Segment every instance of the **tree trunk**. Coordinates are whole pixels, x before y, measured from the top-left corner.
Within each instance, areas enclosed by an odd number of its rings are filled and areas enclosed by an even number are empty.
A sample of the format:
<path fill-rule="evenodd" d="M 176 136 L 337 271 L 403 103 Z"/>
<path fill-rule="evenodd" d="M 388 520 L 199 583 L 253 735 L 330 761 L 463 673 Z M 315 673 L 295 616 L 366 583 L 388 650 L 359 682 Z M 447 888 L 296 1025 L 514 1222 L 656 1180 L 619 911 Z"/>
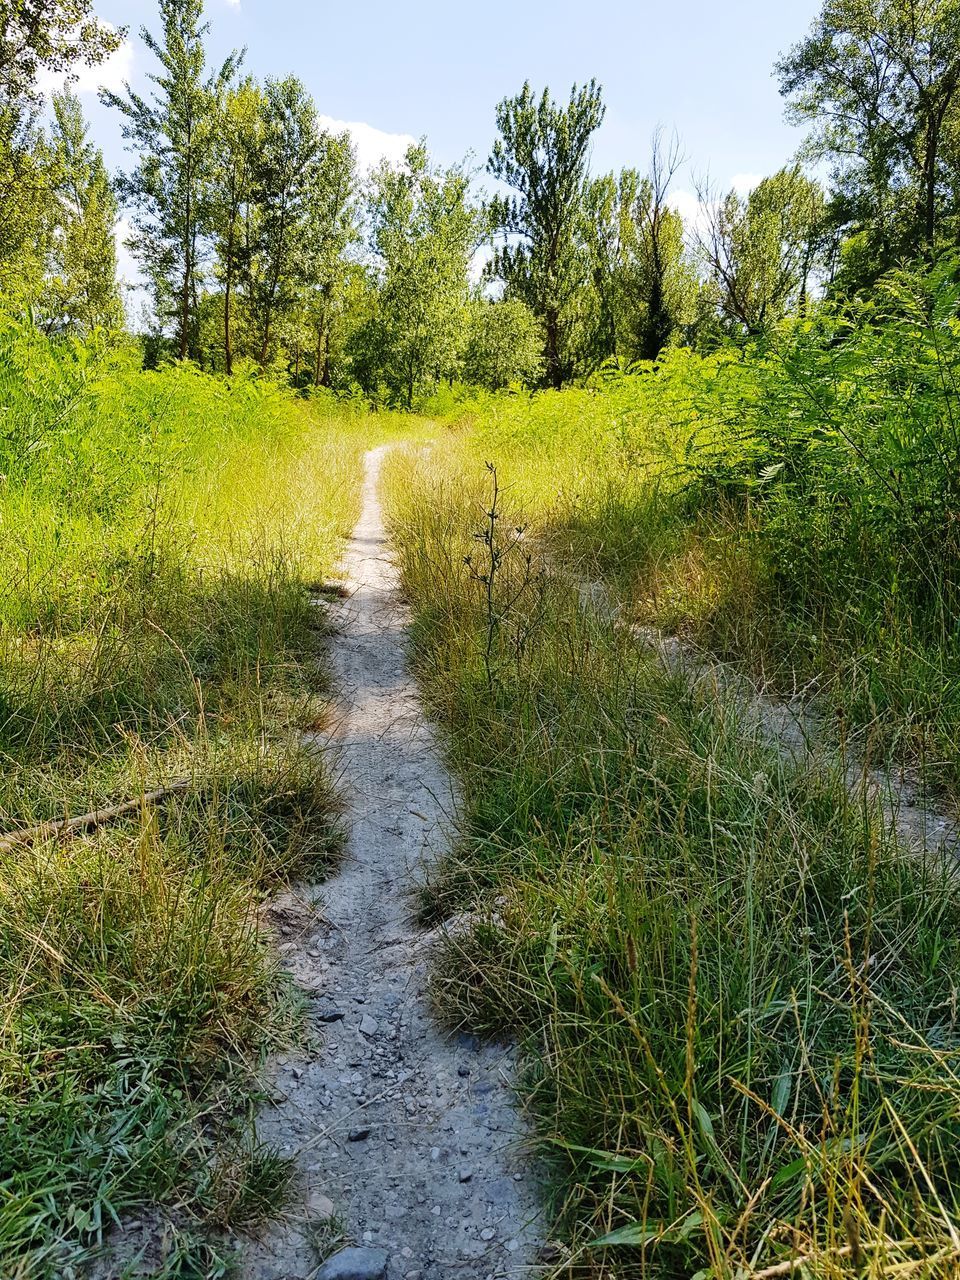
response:
<path fill-rule="evenodd" d="M 558 390 L 562 388 L 563 382 L 563 371 L 560 364 L 559 345 L 559 317 L 556 308 L 548 308 L 545 317 L 545 326 L 546 334 L 545 351 L 546 373 L 548 381 L 553 388 Z"/>
<path fill-rule="evenodd" d="M 329 326 L 325 326 L 324 331 L 323 354 L 323 365 L 321 381 L 321 385 L 329 389 L 332 385 L 330 361 L 330 331 Z"/>
<path fill-rule="evenodd" d="M 268 305 L 265 315 L 264 322 L 264 328 L 260 354 L 260 362 L 261 368 L 266 368 L 268 358 L 271 329 L 271 307 Z"/>
<path fill-rule="evenodd" d="M 192 283 L 193 263 L 193 239 L 192 168 L 190 150 L 192 143 L 192 133 L 188 128 L 186 170 L 186 201 L 184 211 L 183 242 L 184 263 L 180 315 L 179 359 L 186 360 L 189 349 L 190 297 Z"/>
<path fill-rule="evenodd" d="M 225 370 L 227 377 L 232 376 L 233 368 L 233 359 L 231 317 L 235 229 L 235 219 L 231 218 L 230 231 L 228 239 L 224 299 L 224 346 Z"/>
<path fill-rule="evenodd" d="M 181 292 L 179 349 L 179 360 L 186 360 L 188 354 L 189 336 L 189 309 L 190 287 L 189 258 L 189 249 L 187 255 L 184 270 Z"/>

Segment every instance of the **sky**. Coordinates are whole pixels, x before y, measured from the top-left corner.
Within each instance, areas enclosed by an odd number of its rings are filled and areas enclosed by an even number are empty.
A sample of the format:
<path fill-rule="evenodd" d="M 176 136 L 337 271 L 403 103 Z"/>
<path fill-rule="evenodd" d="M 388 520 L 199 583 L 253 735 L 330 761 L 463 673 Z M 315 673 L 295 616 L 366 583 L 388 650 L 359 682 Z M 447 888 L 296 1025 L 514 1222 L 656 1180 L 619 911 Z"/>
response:
<path fill-rule="evenodd" d="M 694 206 L 696 180 L 707 175 L 719 189 L 748 188 L 791 159 L 803 135 L 785 120 L 773 69 L 776 58 L 807 32 L 821 0 L 601 0 L 593 5 L 565 0 L 485 0 L 484 4 L 430 0 L 399 4 L 394 0 L 206 0 L 211 63 L 235 48 L 246 48 L 245 68 L 256 76 L 295 74 L 304 81 L 330 128 L 350 123 L 362 165 L 375 163 L 382 154 L 398 160 L 411 140 L 425 135 L 432 157 L 448 165 L 469 156 L 481 169 L 495 135 L 496 102 L 520 89 L 525 79 L 565 100 L 571 85 L 595 77 L 603 87 L 608 114 L 594 141 L 592 168 L 597 172 L 628 166 L 646 169 L 652 133 L 659 126 L 678 133 L 687 162 L 676 180 L 676 205 L 685 211 Z M 126 79 L 142 90 L 153 60 L 138 37 L 141 25 L 158 30 L 157 0 L 96 0 L 98 15 L 115 26 L 129 26 L 129 39 L 106 67 L 83 72 L 78 85 L 95 136 L 112 170 L 132 163 L 123 148 L 117 115 L 96 102 L 97 84 L 120 88 Z"/>

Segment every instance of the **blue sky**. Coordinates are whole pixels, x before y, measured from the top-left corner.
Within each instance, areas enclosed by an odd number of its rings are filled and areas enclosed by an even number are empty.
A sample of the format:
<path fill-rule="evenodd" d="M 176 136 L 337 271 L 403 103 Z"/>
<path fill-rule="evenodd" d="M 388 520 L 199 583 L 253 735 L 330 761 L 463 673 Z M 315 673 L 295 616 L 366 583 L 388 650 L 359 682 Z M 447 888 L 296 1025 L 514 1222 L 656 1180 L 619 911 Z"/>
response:
<path fill-rule="evenodd" d="M 572 82 L 596 77 L 604 88 L 609 113 L 594 147 L 594 167 L 599 170 L 630 164 L 645 167 L 650 135 L 658 123 L 679 131 L 691 169 L 727 185 L 737 176 L 770 173 L 790 157 L 801 135 L 785 123 L 772 68 L 775 57 L 804 34 L 820 4 L 813 0 L 674 0 L 606 0 L 594 5 L 563 0 L 489 0 L 480 5 L 423 0 L 404 5 L 388 0 L 330 4 L 289 0 L 207 0 L 211 53 L 222 55 L 234 46 L 247 46 L 247 67 L 257 75 L 296 73 L 312 92 L 322 113 L 338 121 L 361 122 L 385 133 L 426 137 L 435 157 L 451 163 L 470 151 L 483 162 L 494 134 L 493 115 L 496 101 L 519 88 L 525 78 L 564 96 Z M 155 0 L 98 0 L 101 17 L 131 27 L 131 45 L 106 73 L 112 82 L 127 72 L 136 85 L 151 62 L 137 35 L 140 24 L 157 27 Z M 117 123 L 84 93 L 97 137 L 113 165 L 122 160 Z M 85 75 L 81 88 L 94 88 Z"/>
<path fill-rule="evenodd" d="M 605 0 L 593 5 L 566 0 L 486 0 L 485 4 L 418 0 L 403 6 L 392 0 L 338 0 L 206 0 L 211 62 L 245 45 L 247 70 L 258 76 L 296 74 L 304 81 L 331 126 L 352 125 L 361 161 L 374 164 L 382 153 L 399 160 L 409 141 L 424 135 L 435 159 L 453 164 L 471 153 L 478 168 L 484 163 L 495 134 L 494 111 L 498 100 L 517 91 L 526 79 L 564 99 L 572 83 L 595 77 L 603 86 L 608 115 L 594 143 L 594 172 L 630 166 L 646 169 L 651 136 L 658 124 L 679 134 L 687 162 L 675 181 L 674 204 L 688 217 L 697 216 L 696 179 L 708 175 L 718 189 L 747 188 L 791 159 L 803 135 L 785 122 L 773 70 L 776 57 L 806 33 L 821 0 L 633 0 Z M 140 90 L 154 62 L 139 39 L 139 27 L 158 28 L 157 0 L 96 0 L 97 13 L 115 26 L 129 26 L 129 39 L 107 67 L 83 72 L 76 86 L 111 169 L 127 164 L 117 116 L 97 103 L 96 87 L 105 80 L 117 90 L 127 78 Z M 125 249 L 121 249 L 121 273 L 130 281 L 137 274 Z"/>

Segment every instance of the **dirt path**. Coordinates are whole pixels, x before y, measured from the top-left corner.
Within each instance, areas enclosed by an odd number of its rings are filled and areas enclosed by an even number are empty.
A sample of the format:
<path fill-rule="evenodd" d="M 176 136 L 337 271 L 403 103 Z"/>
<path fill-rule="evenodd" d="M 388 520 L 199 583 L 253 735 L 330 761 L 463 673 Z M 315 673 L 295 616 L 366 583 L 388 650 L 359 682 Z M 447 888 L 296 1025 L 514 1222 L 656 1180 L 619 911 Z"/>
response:
<path fill-rule="evenodd" d="M 261 1117 L 260 1136 L 298 1160 L 307 1206 L 245 1252 L 246 1280 L 382 1276 L 390 1280 L 469 1280 L 530 1274 L 536 1248 L 536 1189 L 518 1150 L 522 1127 L 511 1102 L 512 1055 L 500 1047 L 479 1045 L 471 1036 L 447 1037 L 432 1023 L 425 996 L 428 948 L 412 923 L 410 893 L 425 865 L 445 844 L 455 800 L 407 666 L 404 617 L 395 569 L 388 556 L 377 486 L 384 449 L 367 454 L 362 513 L 342 564 L 351 597 L 332 607 L 336 631 L 329 653 L 342 714 L 336 737 L 349 822 L 349 846 L 337 877 L 278 900 L 272 909 L 285 963 L 310 995 L 319 1033 L 317 1049 L 279 1060 L 273 1081 L 275 1104 Z M 314 1242 L 332 1212 L 341 1221 L 345 1237 L 359 1250 L 318 1270 Z"/>
<path fill-rule="evenodd" d="M 927 799 L 918 771 L 904 767 L 877 768 L 862 764 L 855 749 L 843 754 L 808 697 L 782 698 L 758 688 L 743 670 L 652 626 L 630 622 L 605 583 L 567 571 L 565 575 L 579 596 L 584 609 L 595 611 L 655 655 L 667 671 L 681 674 L 692 684 L 713 692 L 718 701 L 732 701 L 742 715 L 745 727 L 755 729 L 792 764 L 808 769 L 824 766 L 841 769 L 850 796 L 865 796 L 879 803 L 904 847 L 927 855 L 960 857 L 960 816 Z"/>
<path fill-rule="evenodd" d="M 851 798 L 863 797 L 878 804 L 903 847 L 921 854 L 956 858 L 960 847 L 960 823 L 955 813 L 946 812 L 926 797 L 918 771 L 895 765 L 885 769 L 864 764 L 854 748 L 843 754 L 811 702 L 803 698 L 784 699 L 758 689 L 745 673 L 706 654 L 646 627 L 630 627 L 635 638 L 656 653 L 667 670 L 682 672 L 691 683 L 712 690 L 719 700 L 733 700 L 743 716 L 745 727 L 756 729 L 789 763 L 808 770 L 823 766 L 840 770 Z"/>

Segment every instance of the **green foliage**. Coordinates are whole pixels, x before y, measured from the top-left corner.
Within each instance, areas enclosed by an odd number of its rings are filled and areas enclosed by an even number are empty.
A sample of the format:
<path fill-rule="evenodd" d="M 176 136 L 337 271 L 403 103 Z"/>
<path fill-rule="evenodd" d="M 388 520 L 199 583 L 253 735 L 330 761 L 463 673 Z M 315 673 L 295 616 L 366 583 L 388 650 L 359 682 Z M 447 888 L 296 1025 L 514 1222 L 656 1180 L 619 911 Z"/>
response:
<path fill-rule="evenodd" d="M 960 610 L 958 379 L 960 316 L 956 265 L 948 259 L 928 273 L 896 272 L 882 280 L 873 302 L 822 308 L 805 320 L 782 322 L 760 343 L 703 357 L 679 348 L 628 376 L 604 372 L 586 389 L 520 400 L 505 397 L 456 407 L 457 417 L 474 420 L 472 460 L 495 458 L 515 500 L 542 521 L 550 546 L 614 582 L 634 616 L 680 632 L 786 689 L 813 688 L 819 710 L 837 712 L 842 728 L 871 758 L 898 756 L 920 766 L 927 782 L 955 791 L 960 781 L 960 660 L 955 624 Z"/>
<path fill-rule="evenodd" d="M 255 168 L 262 137 L 264 100 L 263 91 L 252 78 L 248 77 L 227 89 L 219 103 L 215 147 L 212 163 L 212 197 L 210 211 L 210 229 L 217 261 L 217 274 L 223 286 L 222 317 L 222 339 L 224 371 L 228 377 L 232 375 L 236 345 L 236 293 L 247 274 L 253 248 L 250 231 Z M 252 350 L 253 335 L 246 335 L 241 347 Z M 203 346 L 214 346 L 215 339 Z"/>
<path fill-rule="evenodd" d="M 41 71 L 71 74 L 77 61 L 89 66 L 99 65 L 118 48 L 127 31 L 108 27 L 95 16 L 91 0 L 3 0 L 0 4 L 0 115 L 9 111 L 20 111 L 37 103 L 37 80 Z"/>
<path fill-rule="evenodd" d="M 33 124 L 8 113 L 0 116 L 0 290 L 7 310 L 28 309 L 42 291 L 50 216 L 49 156 L 46 141 Z"/>
<path fill-rule="evenodd" d="M 782 93 L 789 99 L 794 119 L 812 123 L 811 150 L 832 161 L 837 192 L 836 213 L 841 225 L 851 233 L 866 232 L 871 251 L 850 284 L 869 284 L 904 256 L 948 242 L 957 210 L 958 155 L 956 145 L 960 103 L 960 7 L 952 0 L 933 0 L 919 5 L 911 0 L 827 0 L 808 35 L 778 65 Z"/>
<path fill-rule="evenodd" d="M 245 284 L 250 318 L 256 337 L 256 355 L 264 368 L 270 360 L 276 330 L 291 315 L 305 282 L 307 259 L 301 237 L 309 215 L 323 146 L 315 105 L 298 79 L 289 76 L 281 81 L 267 80 L 263 94 L 260 129 L 252 169 L 253 199 L 251 203 L 252 226 L 245 265 Z"/>
<path fill-rule="evenodd" d="M 161 805 L 65 843 L 43 842 L 0 854 L 0 985 L 5 1013 L 0 1030 L 0 1273 L 46 1280 L 80 1275 L 118 1221 L 173 1218 L 162 1275 L 226 1275 L 231 1247 L 225 1228 L 248 1228 L 286 1198 L 286 1164 L 254 1143 L 250 1120 L 258 1056 L 298 1033 L 297 1001 L 263 941 L 261 895 L 295 877 L 317 877 L 337 856 L 336 804 L 327 770 L 303 745 L 303 731 L 324 715 L 322 657 L 307 587 L 330 574 L 341 534 L 355 515 L 362 452 L 371 433 L 362 414 L 326 415 L 264 381 L 237 375 L 229 385 L 183 365 L 143 374 L 136 351 L 40 336 L 32 325 L 6 320 L 0 333 L 0 522 L 6 534 L 0 548 L 0 828 L 3 832 L 101 808 L 181 777 L 192 785 Z"/>
<path fill-rule="evenodd" d="M 356 189 L 357 185 L 355 155 L 347 133 L 325 136 L 321 162 L 313 178 L 306 223 L 303 229 L 304 249 L 307 258 L 306 287 L 295 319 L 304 349 L 312 354 L 312 382 L 315 387 L 332 387 L 337 369 L 343 367 L 352 287 L 360 268 L 348 258 L 348 252 L 358 239 Z M 300 346 L 288 341 L 298 355 Z"/>
<path fill-rule="evenodd" d="M 556 388 L 574 374 L 576 345 L 587 266 L 580 231 L 591 137 L 603 120 L 604 112 L 600 87 L 593 81 L 581 88 L 573 87 L 566 107 L 553 102 L 547 89 L 537 99 L 528 81 L 517 96 L 504 99 L 497 108 L 498 137 L 486 166 L 491 175 L 511 189 L 511 195 L 493 198 L 491 220 L 504 239 L 492 260 L 491 273 L 505 282 L 508 294 L 525 302 L 543 324 L 545 378 Z"/>
<path fill-rule="evenodd" d="M 463 364 L 464 378 L 472 386 L 495 390 L 515 384 L 536 384 L 542 369 L 542 337 L 539 325 L 529 308 L 518 300 L 491 301 L 479 299 L 470 304 Z"/>
<path fill-rule="evenodd" d="M 113 331 L 120 327 L 122 308 L 117 281 L 117 265 L 114 229 L 117 218 L 117 204 L 100 151 L 90 143 L 79 100 L 70 94 L 56 95 L 53 104 L 55 123 L 52 136 L 54 179 L 52 191 L 54 207 L 50 257 L 41 308 L 48 327 L 87 335 L 98 329 Z"/>
<path fill-rule="evenodd" d="M 221 294 L 208 293 L 201 302 L 202 348 L 213 366 L 231 375 L 237 358 L 255 359 L 263 368 L 276 367 L 295 383 L 331 386 L 335 365 L 342 360 L 342 322 L 353 269 L 346 252 L 357 238 L 354 157 L 348 134 L 329 135 L 320 128 L 314 103 L 298 80 L 292 77 L 260 87 L 250 78 L 228 89 L 220 102 L 213 172 L 210 224 Z"/>
<path fill-rule="evenodd" d="M 463 168 L 432 169 L 424 146 L 410 147 L 403 165 L 393 169 L 385 161 L 373 175 L 370 202 L 372 245 L 378 261 L 379 287 L 374 311 L 356 339 L 373 364 L 366 378 L 382 380 L 394 400 L 411 408 L 417 395 L 429 391 L 438 381 L 455 376 L 459 366 L 468 301 L 468 266 L 481 232 L 481 213 L 469 202 L 469 176 Z"/>
<path fill-rule="evenodd" d="M 745 199 L 732 190 L 710 214 L 702 246 L 719 288 L 721 312 L 728 324 L 749 334 L 757 335 L 792 311 L 804 310 L 814 270 L 820 265 L 824 217 L 823 191 L 795 166 L 762 180 Z"/>
<path fill-rule="evenodd" d="M 78 102 L 68 92 L 55 96 L 50 134 L 39 123 L 40 96 L 35 83 L 41 71 L 63 74 L 68 83 L 76 61 L 95 66 L 117 48 L 124 33 L 107 28 L 92 15 L 88 0 L 43 4 L 18 1 L 0 4 L 0 287 L 6 311 L 35 309 L 44 327 L 88 332 L 96 326 L 114 327 L 120 318 L 112 234 L 117 208 L 101 153 L 87 138 Z"/>
<path fill-rule="evenodd" d="M 670 183 L 681 158 L 676 140 L 665 148 L 660 134 L 655 135 L 649 176 L 643 179 L 634 169 L 592 180 L 586 190 L 583 235 L 590 255 L 592 284 L 596 300 L 595 332 L 590 348 L 596 364 L 619 357 L 629 363 L 642 359 L 652 360 L 695 325 L 700 287 L 694 264 L 687 251 L 682 217 L 668 205 Z"/>
<path fill-rule="evenodd" d="M 141 38 L 160 65 L 152 79 L 156 89 L 148 100 L 127 87 L 124 94 L 104 92 L 101 100 L 123 113 L 122 134 L 137 158 L 136 167 L 120 181 L 121 194 L 134 208 L 132 247 L 151 286 L 156 320 L 161 329 L 173 324 L 175 349 L 180 359 L 199 356 L 197 305 L 203 276 L 201 242 L 210 214 L 209 176 L 214 143 L 215 107 L 239 65 L 239 55 L 231 55 L 218 70 L 207 76 L 201 0 L 160 0 L 161 37 L 142 29 Z"/>

